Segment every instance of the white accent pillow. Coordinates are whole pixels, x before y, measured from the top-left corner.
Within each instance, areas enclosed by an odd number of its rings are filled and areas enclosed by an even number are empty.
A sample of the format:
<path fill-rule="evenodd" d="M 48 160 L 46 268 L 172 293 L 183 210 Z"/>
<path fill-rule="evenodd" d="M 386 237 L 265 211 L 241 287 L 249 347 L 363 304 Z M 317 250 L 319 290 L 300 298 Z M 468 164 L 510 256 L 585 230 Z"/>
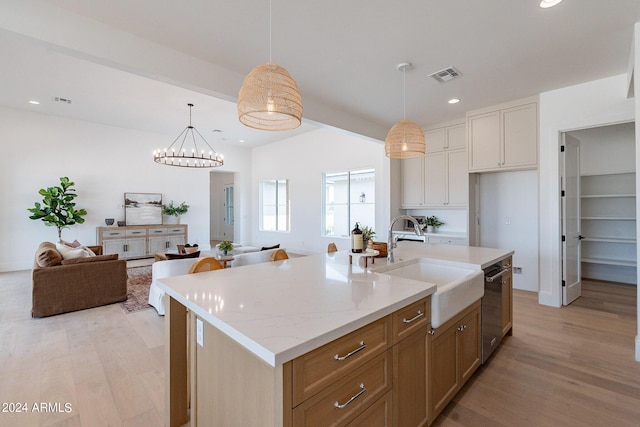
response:
<path fill-rule="evenodd" d="M 61 254 L 63 259 L 83 258 L 96 256 L 95 253 L 85 246 L 78 246 L 77 248 L 73 248 L 59 242 L 56 243 L 56 248 Z"/>

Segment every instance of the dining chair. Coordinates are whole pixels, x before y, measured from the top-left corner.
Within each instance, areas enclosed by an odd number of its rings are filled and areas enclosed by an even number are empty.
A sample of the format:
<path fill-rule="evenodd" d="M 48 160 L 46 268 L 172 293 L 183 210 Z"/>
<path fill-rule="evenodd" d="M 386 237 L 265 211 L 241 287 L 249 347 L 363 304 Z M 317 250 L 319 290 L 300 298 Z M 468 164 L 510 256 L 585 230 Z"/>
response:
<path fill-rule="evenodd" d="M 282 249 L 276 249 L 272 254 L 270 258 L 270 261 L 276 261 L 285 260 L 289 259 L 288 255 L 286 251 Z"/>
<path fill-rule="evenodd" d="M 213 257 L 202 257 L 192 265 L 189 271 L 189 275 L 190 274 L 203 272 L 224 269 L 222 265 L 218 260 Z"/>
<path fill-rule="evenodd" d="M 338 251 L 337 247 L 335 243 L 329 243 L 328 246 L 327 253 L 331 253 L 336 252 Z"/>

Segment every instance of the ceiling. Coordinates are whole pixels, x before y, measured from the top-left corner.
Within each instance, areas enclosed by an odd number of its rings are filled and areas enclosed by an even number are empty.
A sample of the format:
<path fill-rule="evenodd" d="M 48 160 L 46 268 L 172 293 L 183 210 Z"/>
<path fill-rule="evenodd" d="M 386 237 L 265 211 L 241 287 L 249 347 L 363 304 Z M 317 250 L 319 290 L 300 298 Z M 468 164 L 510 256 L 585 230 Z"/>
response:
<path fill-rule="evenodd" d="M 176 136 L 188 124 L 187 102 L 195 103 L 193 123 L 215 147 L 216 140 L 251 147 L 315 129 L 321 123 L 384 140 L 384 130 L 403 117 L 403 81 L 406 77 L 406 116 L 424 128 L 464 116 L 466 111 L 627 72 L 634 23 L 640 21 L 639 0 L 565 0 L 554 8 L 540 9 L 538 0 L 454 0 L 438 1 L 326 0 L 318 2 L 299 0 L 273 0 L 271 47 L 273 61 L 286 68 L 298 84 L 305 107 L 305 123 L 297 130 L 280 133 L 257 131 L 242 126 L 237 119 L 235 100 L 243 77 L 256 66 L 269 60 L 269 2 L 265 0 L 191 0 L 184 3 L 170 0 L 10 0 L 14 5 L 12 23 L 0 23 L 0 55 L 11 60 L 0 62 L 0 105 Z M 186 55 L 203 64 L 211 64 L 229 72 L 231 83 L 218 83 L 222 77 L 211 74 L 213 90 L 194 80 L 175 83 L 163 73 L 168 64 L 131 73 L 125 61 L 113 64 L 98 38 L 106 28 L 128 36 L 131 44 L 143 41 Z M 15 15 L 25 18 L 24 28 L 53 26 L 51 17 L 37 11 L 41 8 L 56 18 L 56 38 L 20 31 Z M 463 75 L 449 82 L 439 83 L 428 75 L 452 65 Z M 60 27 L 80 35 L 81 42 L 64 44 Z M 404 75 L 396 69 L 398 63 L 411 61 L 413 68 Z M 51 101 L 55 96 L 72 99 L 72 104 Z M 42 101 L 37 107 L 25 102 L 34 97 Z M 455 97 L 462 101 L 452 106 L 446 100 Z M 74 54 L 74 49 L 84 50 L 84 55 Z M 96 48 L 94 55 L 86 55 L 87 50 Z"/>

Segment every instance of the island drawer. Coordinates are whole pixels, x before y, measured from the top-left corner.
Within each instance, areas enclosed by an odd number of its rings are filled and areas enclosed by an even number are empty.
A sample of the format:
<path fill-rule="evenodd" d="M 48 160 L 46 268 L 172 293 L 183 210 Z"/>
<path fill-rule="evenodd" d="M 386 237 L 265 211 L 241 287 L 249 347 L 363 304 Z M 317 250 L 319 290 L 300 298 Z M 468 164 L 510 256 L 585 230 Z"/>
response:
<path fill-rule="evenodd" d="M 385 350 L 391 345 L 391 316 L 387 316 L 297 358 L 292 361 L 293 397 L 293 405 L 296 406 L 344 376 L 351 371 Z"/>
<path fill-rule="evenodd" d="M 361 413 L 371 404 L 390 390 L 392 386 L 392 350 L 389 349 L 350 373 L 342 377 L 339 381 L 323 390 L 294 409 L 293 414 L 293 426 L 317 426 L 321 425 L 332 426 L 344 425 L 352 420 Z"/>
<path fill-rule="evenodd" d="M 418 329 L 431 322 L 431 297 L 428 296 L 395 312 L 392 314 L 393 324 L 393 342 L 394 344 L 400 341 Z"/>

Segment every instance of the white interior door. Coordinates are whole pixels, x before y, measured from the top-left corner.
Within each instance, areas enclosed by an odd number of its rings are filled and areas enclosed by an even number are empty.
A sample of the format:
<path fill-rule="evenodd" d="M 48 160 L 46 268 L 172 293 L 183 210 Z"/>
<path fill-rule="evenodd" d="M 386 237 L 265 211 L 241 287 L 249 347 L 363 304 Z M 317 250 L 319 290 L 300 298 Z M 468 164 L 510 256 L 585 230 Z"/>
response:
<path fill-rule="evenodd" d="M 563 163 L 562 189 L 564 194 L 562 198 L 562 219 L 563 239 L 562 246 L 563 250 L 562 259 L 563 275 L 562 279 L 563 305 L 568 305 L 576 299 L 581 296 L 581 243 L 580 200 L 580 140 L 563 133 L 563 142 L 564 150 L 562 157 Z"/>
<path fill-rule="evenodd" d="M 221 226 L 222 235 L 225 240 L 234 240 L 234 204 L 235 206 L 234 197 L 234 187 L 233 183 L 228 183 L 224 185 L 224 199 L 223 210 L 224 208 L 223 220 Z"/>

